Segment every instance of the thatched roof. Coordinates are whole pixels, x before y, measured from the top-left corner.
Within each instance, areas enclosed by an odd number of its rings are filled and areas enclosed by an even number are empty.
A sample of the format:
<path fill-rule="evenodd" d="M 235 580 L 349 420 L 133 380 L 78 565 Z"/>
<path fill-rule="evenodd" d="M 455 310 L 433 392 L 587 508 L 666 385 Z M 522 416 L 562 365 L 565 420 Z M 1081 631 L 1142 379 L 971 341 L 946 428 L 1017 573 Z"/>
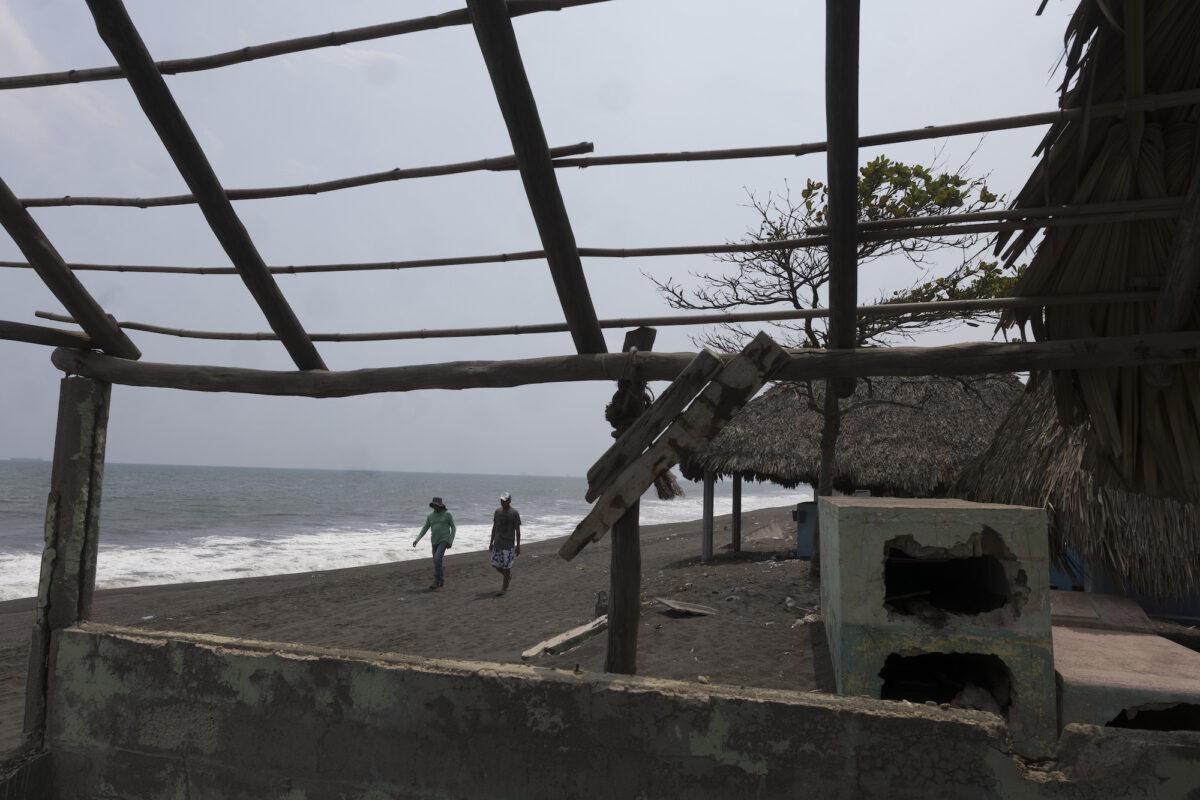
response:
<path fill-rule="evenodd" d="M 1070 550 L 1083 556 L 1087 570 L 1101 567 L 1139 593 L 1163 599 L 1193 594 L 1200 588 L 1200 529 L 1196 506 L 1130 492 L 1098 477 L 1094 469 L 1095 451 L 1088 424 L 1066 430 L 1058 421 L 1053 394 L 1047 381 L 1036 390 L 1026 394 L 1014 405 L 989 448 L 970 464 L 949 492 L 954 496 L 968 500 L 1051 507 L 1051 549 L 1058 558 Z"/>
<path fill-rule="evenodd" d="M 1085 116 L 1052 126 L 1043 143 L 1043 159 L 1013 204 L 1020 207 L 1183 197 L 1198 168 L 1200 106 L 1193 105 L 1098 119 Z M 1173 385 L 1165 392 L 1149 389 L 1143 369 L 1116 369 L 1056 374 L 1053 386 L 1067 423 L 1088 419 L 1107 462 L 1134 487 L 1153 494 L 1200 498 L 1200 374 L 1194 364 L 1173 369 Z M 1200 87 L 1200 3 L 1195 0 L 1146 0 L 1142 27 L 1125 18 L 1124 3 L 1082 2 L 1068 27 L 1064 105 L 1079 107 Z M 1179 223 L 1172 218 L 1049 229 L 1015 291 L 1020 296 L 1115 291 L 1159 285 Z M 1012 314 L 1019 321 L 1029 320 L 1038 340 L 1143 334 L 1154 329 L 1154 303 L 1064 307 Z M 1015 263 L 1037 232 L 1001 235 L 1009 263 Z M 1200 306 L 1193 298 L 1182 327 L 1200 329 Z"/>
<path fill-rule="evenodd" d="M 880 378 L 858 381 L 855 396 L 842 402 L 843 415 L 837 449 L 837 471 L 833 483 L 840 491 L 866 487 L 880 494 L 934 496 L 943 494 L 966 463 L 987 446 L 998 423 L 1022 388 L 1014 376 L 988 376 L 967 381 L 944 378 Z M 722 430 L 702 456 L 681 467 L 685 476 L 695 480 L 706 470 L 789 486 L 818 483 L 821 454 L 823 383 L 779 383 L 753 401 Z"/>

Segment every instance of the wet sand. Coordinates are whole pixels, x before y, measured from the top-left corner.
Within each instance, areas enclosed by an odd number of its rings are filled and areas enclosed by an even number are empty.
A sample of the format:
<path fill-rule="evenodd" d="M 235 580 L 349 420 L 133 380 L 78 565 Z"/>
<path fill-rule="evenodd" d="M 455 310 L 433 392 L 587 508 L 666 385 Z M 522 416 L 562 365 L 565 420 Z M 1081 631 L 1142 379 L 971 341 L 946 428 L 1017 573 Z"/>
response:
<path fill-rule="evenodd" d="M 105 590 L 97 592 L 93 616 L 96 621 L 164 630 L 213 633 L 248 638 L 477 660 L 520 662 L 522 651 L 549 637 L 592 620 L 598 591 L 608 590 L 609 540 L 591 545 L 569 564 L 556 556 L 561 539 L 528 544 L 517 559 L 511 591 L 499 597 L 500 579 L 483 552 L 447 554 L 445 590 L 428 592 L 433 575 L 430 558 L 339 570 L 210 582 Z M 743 514 L 745 547 L 739 555 L 729 551 L 729 516 L 716 518 L 716 558 L 711 564 L 700 564 L 700 521 L 651 526 L 642 529 L 644 603 L 639 638 L 639 675 L 804 691 L 828 687 L 829 669 L 822 625 L 797 622 L 819 602 L 806 562 L 784 556 L 793 543 L 786 536 L 794 529 L 789 508 L 765 509 Z M 0 602 L 0 753 L 17 745 L 23 707 L 29 633 L 33 620 L 33 599 Z M 600 672 L 603 668 L 605 635 L 601 634 L 567 653 L 535 659 L 535 664 Z M 655 595 L 712 606 L 718 613 L 705 617 L 677 617 L 651 600 Z"/>

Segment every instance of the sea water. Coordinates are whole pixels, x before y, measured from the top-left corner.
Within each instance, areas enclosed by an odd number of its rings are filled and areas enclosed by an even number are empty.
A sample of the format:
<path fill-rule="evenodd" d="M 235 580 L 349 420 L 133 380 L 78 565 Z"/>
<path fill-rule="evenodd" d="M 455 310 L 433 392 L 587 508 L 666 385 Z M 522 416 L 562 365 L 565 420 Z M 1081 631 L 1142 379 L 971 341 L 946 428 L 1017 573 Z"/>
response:
<path fill-rule="evenodd" d="M 457 533 L 452 552 L 487 549 L 492 516 L 501 492 L 510 492 L 523 520 L 522 541 L 535 541 L 569 534 L 590 508 L 583 498 L 587 483 L 582 478 L 360 471 L 107 464 L 104 475 L 97 582 L 101 588 L 200 581 L 340 568 L 429 557 L 427 539 L 417 549 L 410 546 L 428 511 L 430 498 L 440 495 L 455 517 Z M 50 469 L 49 462 L 0 461 L 0 601 L 36 594 Z M 670 501 L 659 501 L 652 490 L 643 499 L 640 518 L 645 525 L 698 519 L 701 515 L 701 486 L 681 481 L 686 497 Z M 745 483 L 743 489 L 743 510 L 794 504 L 810 497 L 807 487 L 791 490 L 767 484 Z M 730 513 L 729 483 L 717 483 L 716 514 Z"/>

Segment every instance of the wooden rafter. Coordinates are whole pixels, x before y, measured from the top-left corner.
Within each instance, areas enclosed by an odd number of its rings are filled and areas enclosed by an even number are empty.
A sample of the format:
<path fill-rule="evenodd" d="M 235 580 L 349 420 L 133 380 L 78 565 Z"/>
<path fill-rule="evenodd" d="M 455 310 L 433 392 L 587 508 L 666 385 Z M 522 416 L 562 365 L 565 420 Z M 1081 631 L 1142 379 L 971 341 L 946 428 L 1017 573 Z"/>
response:
<path fill-rule="evenodd" d="M 15 341 L 59 347 L 72 347 L 86 349 L 94 347 L 93 341 L 85 334 L 79 332 L 4 320 L 0 320 L 0 340 Z"/>
<path fill-rule="evenodd" d="M 547 140 L 521 57 L 505 0 L 466 0 L 471 19 L 516 156 L 525 190 L 566 320 L 578 353 L 604 353 L 607 349 L 597 319 L 573 233 L 554 170 Z"/>
<path fill-rule="evenodd" d="M 838 349 L 851 349 L 857 344 L 857 323 L 855 310 L 857 306 L 858 188 L 858 139 L 860 0 L 826 0 L 826 93 L 829 250 L 829 346 Z M 839 381 L 836 386 L 837 394 L 843 398 L 853 393 L 854 381 Z"/>
<path fill-rule="evenodd" d="M 204 152 L 174 99 L 128 14 L 121 0 L 87 0 L 99 34 L 120 65 L 139 102 L 197 201 L 208 223 L 274 330 L 300 369 L 323 370 L 326 366 L 270 273 L 220 184 Z"/>
<path fill-rule="evenodd" d="M 1156 290 L 1059 295 L 1010 297 L 875 304 L 857 307 L 856 315 L 861 317 L 884 318 L 911 315 L 947 316 L 1025 308 L 1154 302 L 1161 295 Z M 645 326 L 665 327 L 674 326 L 713 325 L 829 318 L 832 311 L 827 308 L 792 309 L 785 308 L 763 311 L 741 312 L 716 312 L 597 320 L 602 329 L 627 329 Z M 565 323 L 534 324 L 447 329 L 422 329 L 403 331 L 336 333 L 310 333 L 311 340 L 321 342 L 363 342 L 544 334 L 570 332 Z M 185 338 L 233 341 L 274 341 L 279 337 L 269 332 L 233 332 L 194 330 L 122 320 L 118 324 L 124 329 Z M 70 316 L 38 310 L 36 316 L 46 320 L 69 323 L 74 321 Z"/>
<path fill-rule="evenodd" d="M 441 14 L 247 46 L 234 50 L 198 57 L 159 61 L 154 64 L 161 74 L 179 74 L 219 68 L 289 54 L 453 26 L 470 24 L 468 12 L 463 8 Z M 118 80 L 125 77 L 120 66 L 61 71 L 0 78 L 0 90 L 51 86 L 95 81 Z M 606 0 L 509 0 L 509 14 L 515 16 L 593 4 Z"/>
<path fill-rule="evenodd" d="M 90 337 L 94 345 L 110 355 L 130 359 L 140 358 L 140 351 L 97 302 L 68 267 L 47 237 L 5 182 L 0 178 L 0 221 L 32 267 L 55 296 Z"/>
<path fill-rule="evenodd" d="M 452 362 L 338 372 L 261 370 L 227 367 L 137 362 L 61 347 L 52 352 L 52 361 L 60 370 L 117 384 L 216 392 L 233 392 L 280 396 L 341 397 L 375 393 L 441 389 L 505 388 L 525 385 L 587 381 L 616 381 L 627 375 L 632 365 L 629 353 L 585 354 L 516 360 Z M 900 347 L 794 351 L 772 377 L 779 380 L 813 380 L 883 376 L 950 376 L 1043 370 L 1071 370 L 1200 363 L 1200 332 L 1194 331 L 1129 336 L 1004 343 L 967 343 L 934 347 Z M 635 368 L 647 381 L 674 380 L 695 357 L 692 353 L 638 353 Z"/>

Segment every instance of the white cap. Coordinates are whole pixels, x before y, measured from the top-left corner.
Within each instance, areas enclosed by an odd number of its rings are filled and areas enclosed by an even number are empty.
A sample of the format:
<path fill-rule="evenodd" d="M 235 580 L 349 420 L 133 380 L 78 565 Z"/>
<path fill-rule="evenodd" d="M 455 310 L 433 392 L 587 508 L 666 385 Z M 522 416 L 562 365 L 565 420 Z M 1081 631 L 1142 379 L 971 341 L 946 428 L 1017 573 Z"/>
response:
<path fill-rule="evenodd" d="M 502 502 L 511 502 L 511 493 L 507 492 L 503 492 L 499 498 Z"/>

